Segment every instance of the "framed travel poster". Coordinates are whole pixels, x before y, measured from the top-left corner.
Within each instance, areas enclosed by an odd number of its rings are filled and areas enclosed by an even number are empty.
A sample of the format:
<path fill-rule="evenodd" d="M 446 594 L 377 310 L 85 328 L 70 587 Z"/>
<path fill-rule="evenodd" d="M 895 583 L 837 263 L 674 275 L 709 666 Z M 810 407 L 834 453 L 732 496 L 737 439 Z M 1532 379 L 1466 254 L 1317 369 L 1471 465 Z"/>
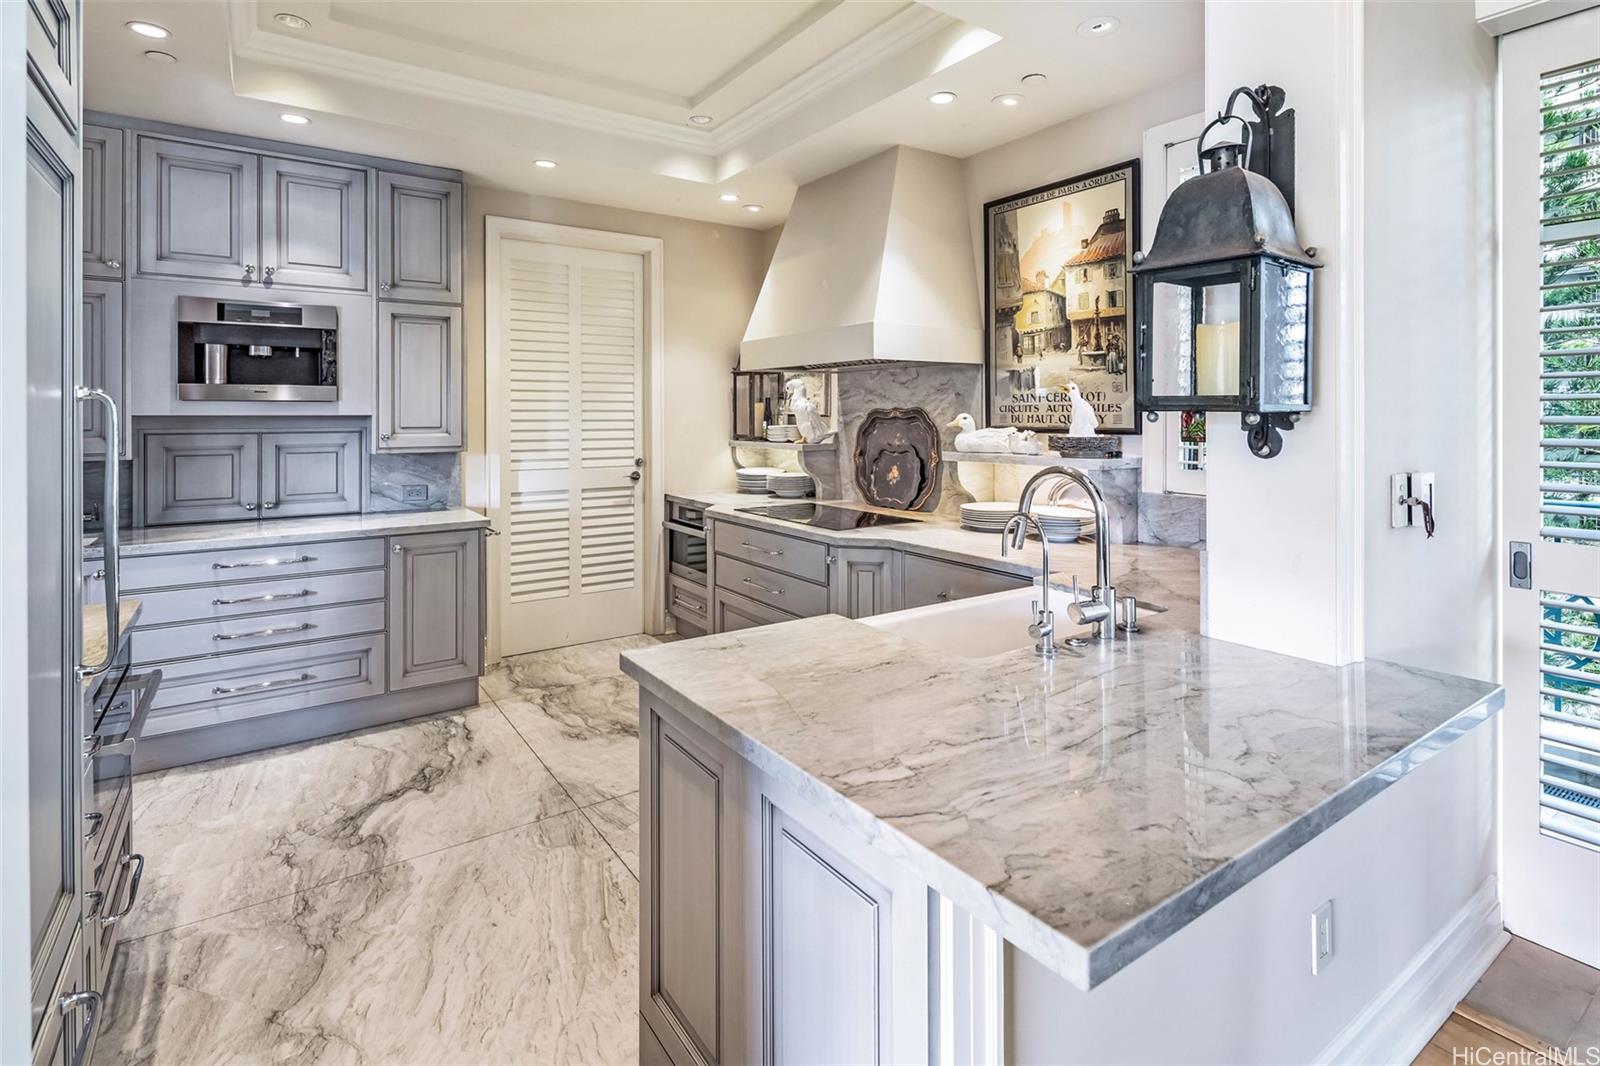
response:
<path fill-rule="evenodd" d="M 1095 408 L 1101 433 L 1138 433 L 1129 303 L 1135 290 L 1128 273 L 1138 243 L 1139 161 L 1131 161 L 988 203 L 984 207 L 985 277 L 985 379 L 988 425 L 1065 433 L 1070 409 L 1068 386 L 1074 383 Z"/>

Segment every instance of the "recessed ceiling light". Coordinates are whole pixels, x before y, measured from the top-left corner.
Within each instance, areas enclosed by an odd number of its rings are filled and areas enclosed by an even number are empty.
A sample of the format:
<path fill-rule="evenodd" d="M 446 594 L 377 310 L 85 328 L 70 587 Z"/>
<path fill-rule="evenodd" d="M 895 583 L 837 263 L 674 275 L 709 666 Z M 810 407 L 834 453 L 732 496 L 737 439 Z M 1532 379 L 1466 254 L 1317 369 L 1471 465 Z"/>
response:
<path fill-rule="evenodd" d="M 754 213 L 759 212 L 763 209 L 761 204 L 748 204 L 744 206 L 744 210 Z"/>
<path fill-rule="evenodd" d="M 125 24 L 129 30 L 139 35 L 155 39 L 164 39 L 170 37 L 170 31 L 164 27 L 157 24 L 143 21 L 130 21 Z"/>
<path fill-rule="evenodd" d="M 156 50 L 148 50 L 144 52 L 145 58 L 153 62 L 170 65 L 178 62 L 177 57 L 167 52 Z"/>
<path fill-rule="evenodd" d="M 1112 33 L 1120 26 L 1120 20 L 1113 16 L 1106 15 L 1093 17 L 1085 20 L 1077 26 L 1077 33 L 1082 36 L 1089 37 L 1102 37 Z"/>
<path fill-rule="evenodd" d="M 1021 84 L 1026 85 L 1038 85 L 1044 83 L 1047 79 L 1047 75 L 1037 72 L 1024 75 L 1020 80 Z"/>
<path fill-rule="evenodd" d="M 689 121 L 697 125 L 707 125 L 713 122 L 713 117 L 708 115 L 700 114 L 691 115 Z"/>
<path fill-rule="evenodd" d="M 283 113 L 279 116 L 281 121 L 293 125 L 305 125 L 309 124 L 311 120 L 307 117 L 303 115 L 295 113 Z"/>
<path fill-rule="evenodd" d="M 311 23 L 303 17 L 289 12 L 281 12 L 274 16 L 275 20 L 286 27 L 296 30 L 305 30 L 310 28 Z"/>
<path fill-rule="evenodd" d="M 1024 99 L 1020 94 L 1010 93 L 995 96 L 991 101 L 998 105 L 1009 108 L 1014 108 L 1021 105 Z"/>
<path fill-rule="evenodd" d="M 728 203 L 733 203 L 739 201 L 739 196 L 737 193 L 729 192 L 725 192 L 719 195 L 719 199 L 723 202 Z"/>
<path fill-rule="evenodd" d="M 537 159 L 533 161 L 535 166 L 542 169 L 553 169 L 558 165 L 555 161 L 548 159 Z"/>
<path fill-rule="evenodd" d="M 928 96 L 928 101 L 936 105 L 946 105 L 954 102 L 957 98 L 957 94 L 950 91 L 936 91 Z"/>

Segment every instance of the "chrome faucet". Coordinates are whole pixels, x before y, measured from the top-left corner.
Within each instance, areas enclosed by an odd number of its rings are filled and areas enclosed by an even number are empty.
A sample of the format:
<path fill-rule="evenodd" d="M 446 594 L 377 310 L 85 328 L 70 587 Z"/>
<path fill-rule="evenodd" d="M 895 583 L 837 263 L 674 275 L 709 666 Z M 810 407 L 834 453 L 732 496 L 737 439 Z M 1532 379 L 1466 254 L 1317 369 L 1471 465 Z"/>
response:
<path fill-rule="evenodd" d="M 1027 632 L 1036 639 L 1035 650 L 1040 656 L 1048 659 L 1056 656 L 1054 617 L 1049 605 L 1050 586 L 1048 541 L 1043 528 L 1035 517 L 1024 510 L 1011 516 L 1002 532 L 1002 558 L 1007 554 L 1008 547 L 1014 545 L 1019 548 L 1025 540 L 1027 527 L 1031 523 L 1039 533 L 1043 566 L 1043 576 L 1040 600 L 1032 601 L 1034 620 Z M 1013 540 L 1013 528 L 1017 533 Z"/>
<path fill-rule="evenodd" d="M 1019 502 L 1018 511 L 1006 525 L 1003 537 L 1010 547 L 1020 549 L 1025 543 L 1028 522 L 1016 522 L 1019 516 L 1025 517 L 1039 529 L 1041 543 L 1047 543 L 1043 530 L 1030 514 L 1036 490 L 1042 481 L 1052 478 L 1061 478 L 1076 484 L 1088 496 L 1094 513 L 1096 536 L 1096 582 L 1086 602 L 1075 593 L 1068 613 L 1075 624 L 1095 626 L 1098 638 L 1109 640 L 1115 636 L 1117 597 L 1110 578 L 1108 509 L 1099 487 L 1080 469 L 1053 464 L 1040 470 L 1026 483 Z M 1047 551 L 1044 557 L 1045 606 L 1047 611 L 1050 575 Z"/>

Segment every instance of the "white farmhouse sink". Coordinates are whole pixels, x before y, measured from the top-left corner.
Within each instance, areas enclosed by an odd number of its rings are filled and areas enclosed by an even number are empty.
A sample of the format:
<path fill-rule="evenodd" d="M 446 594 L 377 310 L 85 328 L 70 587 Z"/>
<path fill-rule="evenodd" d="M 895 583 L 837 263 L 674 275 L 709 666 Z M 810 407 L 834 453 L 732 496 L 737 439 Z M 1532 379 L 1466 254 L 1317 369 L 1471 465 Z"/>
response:
<path fill-rule="evenodd" d="M 1031 648 L 1035 642 L 1027 630 L 1033 619 L 1032 602 L 1040 597 L 1037 586 L 873 616 L 860 620 L 865 624 L 893 633 L 911 641 L 961 657 L 983 658 L 1022 648 Z M 1059 633 L 1072 594 L 1052 589 L 1052 609 L 1057 615 Z"/>

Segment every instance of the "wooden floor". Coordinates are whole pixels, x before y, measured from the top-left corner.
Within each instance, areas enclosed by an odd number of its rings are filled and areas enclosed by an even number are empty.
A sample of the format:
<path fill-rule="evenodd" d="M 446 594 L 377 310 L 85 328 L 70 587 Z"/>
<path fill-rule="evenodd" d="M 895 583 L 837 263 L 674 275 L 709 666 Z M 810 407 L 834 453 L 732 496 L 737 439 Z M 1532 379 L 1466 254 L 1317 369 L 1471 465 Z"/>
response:
<path fill-rule="evenodd" d="M 1518 1057 L 1539 1053 L 1541 1049 L 1514 1040 L 1469 1018 L 1459 1010 L 1449 1017 L 1414 1061 L 1413 1066 L 1467 1066 L 1471 1064 L 1500 1062 L 1515 1063 L 1524 1060 Z"/>

